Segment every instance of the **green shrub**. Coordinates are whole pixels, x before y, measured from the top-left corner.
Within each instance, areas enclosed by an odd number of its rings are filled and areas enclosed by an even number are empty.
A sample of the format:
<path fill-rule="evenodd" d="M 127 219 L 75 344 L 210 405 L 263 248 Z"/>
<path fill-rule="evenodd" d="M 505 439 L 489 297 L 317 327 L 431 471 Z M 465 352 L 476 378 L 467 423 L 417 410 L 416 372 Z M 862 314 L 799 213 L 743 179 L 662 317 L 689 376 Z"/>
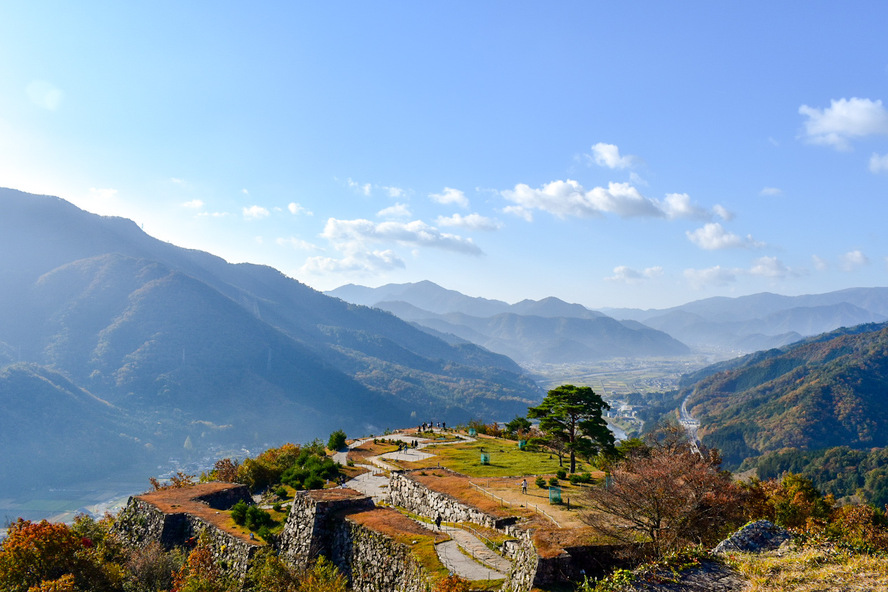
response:
<path fill-rule="evenodd" d="M 559 485 L 559 481 L 558 477 L 553 477 L 549 479 L 548 484 L 551 486 L 557 486 Z"/>
<path fill-rule="evenodd" d="M 542 488 L 546 488 L 547 486 L 545 478 L 541 476 L 540 476 L 536 478 L 535 483 L 537 487 Z"/>
<path fill-rule="evenodd" d="M 245 526 L 252 531 L 256 531 L 263 527 L 268 527 L 274 525 L 274 520 L 268 512 L 256 506 L 249 506 L 246 512 Z"/>
<path fill-rule="evenodd" d="M 287 488 L 282 485 L 275 489 L 274 492 L 279 498 L 286 499 L 288 498 L 288 492 Z"/>
<path fill-rule="evenodd" d="M 557 470 L 556 474 L 557 478 L 563 480 L 567 478 L 567 472 L 562 468 L 561 468 Z"/>
<path fill-rule="evenodd" d="M 592 482 L 592 478 L 590 473 L 583 473 L 581 474 L 572 474 L 569 479 L 570 483 L 574 485 L 581 484 L 581 483 L 586 484 Z"/>
<path fill-rule="evenodd" d="M 304 484 L 305 489 L 321 489 L 325 486 L 325 481 L 322 477 L 312 474 L 305 479 Z"/>
<path fill-rule="evenodd" d="M 268 543 L 272 543 L 272 536 L 269 529 L 265 524 L 258 529 L 257 534 L 259 537 Z"/>
<path fill-rule="evenodd" d="M 248 506 L 243 500 L 240 500 L 232 507 L 230 513 L 232 518 L 236 524 L 240 525 L 244 525 L 246 519 L 246 515 Z"/>
<path fill-rule="evenodd" d="M 346 433 L 341 429 L 331 433 L 328 441 L 327 448 L 331 450 L 339 450 L 346 446 Z"/>

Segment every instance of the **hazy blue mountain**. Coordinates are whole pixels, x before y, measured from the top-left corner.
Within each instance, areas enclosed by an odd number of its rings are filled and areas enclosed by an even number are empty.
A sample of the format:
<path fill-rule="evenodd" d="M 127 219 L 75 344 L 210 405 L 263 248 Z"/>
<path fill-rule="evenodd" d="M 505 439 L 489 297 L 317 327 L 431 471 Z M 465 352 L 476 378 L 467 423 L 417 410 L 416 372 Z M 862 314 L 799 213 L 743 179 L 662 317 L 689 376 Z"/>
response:
<path fill-rule="evenodd" d="M 549 297 L 536 301 L 526 299 L 512 305 L 508 312 L 518 315 L 547 317 L 552 318 L 570 318 L 591 319 L 605 317 L 603 313 L 590 310 L 581 305 L 568 303 L 555 297 Z"/>
<path fill-rule="evenodd" d="M 491 316 L 509 311 L 510 305 L 501 301 L 467 296 L 457 291 L 445 289 L 430 281 L 422 281 L 417 283 L 387 284 L 376 288 L 372 288 L 350 284 L 326 292 L 327 295 L 343 299 L 348 302 L 370 306 L 375 306 L 380 302 L 389 302 L 398 301 L 407 303 L 427 311 L 442 314 L 458 312 L 476 316 Z"/>
<path fill-rule="evenodd" d="M 129 220 L 91 215 L 60 199 L 0 188 L 0 370 L 21 362 L 65 378 L 70 384 L 51 393 L 71 392 L 87 402 L 68 408 L 72 424 L 89 423 L 83 415 L 100 400 L 115 410 L 108 416 L 128 422 L 126 429 L 110 426 L 107 433 L 124 434 L 141 444 L 129 458 L 132 463 L 155 463 L 157 456 L 182 453 L 186 439 L 192 456 L 211 444 L 242 445 L 309 440 L 341 427 L 350 433 L 380 433 L 384 427 L 413 423 L 415 417 L 456 421 L 513 417 L 541 399 L 542 392 L 511 359 L 468 343 L 449 343 L 386 312 L 330 298 L 269 267 L 245 264 L 233 265 L 207 253 L 176 247 L 148 236 Z M 52 424 L 41 422 L 40 406 L 21 406 L 29 397 L 8 391 L 0 401 L 6 413 L 13 406 L 34 442 L 52 439 Z M 73 448 L 72 457 L 86 466 L 96 451 Z M 17 380 L 26 390 L 44 386 L 33 369 L 27 380 Z M 96 449 L 100 442 L 86 439 L 84 445 Z"/>
<path fill-rule="evenodd" d="M 623 357 L 683 355 L 690 351 L 687 347 L 664 333 L 638 323 L 624 324 L 602 314 L 588 318 L 550 317 L 512 314 L 503 314 L 482 318 L 456 313 L 437 315 L 402 302 L 380 302 L 377 306 L 439 333 L 452 335 L 504 354 L 521 362 L 568 363 Z"/>
<path fill-rule="evenodd" d="M 146 430 L 136 421 L 129 419 L 123 411 L 78 387 L 59 373 L 37 365 L 20 363 L 0 368 L 0 400 L 3 404 L 3 411 L 0 415 L 0 447 L 3 453 L 0 463 L 0 491 L 9 492 L 45 485 L 49 474 L 58 483 L 101 477 L 110 473 L 127 471 L 133 464 L 133 458 L 157 459 L 150 451 L 150 444 L 141 438 Z"/>
<path fill-rule="evenodd" d="M 663 331 L 695 348 L 749 351 L 784 345 L 805 336 L 815 335 L 841 327 L 888 320 L 888 288 L 854 288 L 817 295 L 787 296 L 766 293 L 734 298 L 717 297 L 701 300 L 662 310 L 605 309 L 608 314 L 620 319 L 632 319 Z"/>
<path fill-rule="evenodd" d="M 554 297 L 548 297 L 537 301 L 526 299 L 511 305 L 502 301 L 467 296 L 457 291 L 446 289 L 430 281 L 422 281 L 417 283 L 389 284 L 374 288 L 348 284 L 325 293 L 355 304 L 377 306 L 384 301 L 387 305 L 387 310 L 391 310 L 396 302 L 404 303 L 421 310 L 441 315 L 452 313 L 461 313 L 476 317 L 489 317 L 505 313 L 546 317 L 593 318 L 604 316 L 602 313 L 590 310 L 578 304 L 571 304 Z"/>
<path fill-rule="evenodd" d="M 449 335 L 474 343 L 522 362 L 542 362 L 555 363 L 591 361 L 616 357 L 636 357 L 685 354 L 690 352 L 685 345 L 662 332 L 633 321 L 622 323 L 595 311 L 551 297 L 537 301 L 525 300 L 511 305 L 501 302 L 469 297 L 427 281 L 414 284 L 387 285 L 375 289 L 352 285 L 344 286 L 327 293 L 344 299 L 367 304 L 387 311 L 439 335 Z M 478 314 L 469 314 L 467 310 L 479 310 Z"/>

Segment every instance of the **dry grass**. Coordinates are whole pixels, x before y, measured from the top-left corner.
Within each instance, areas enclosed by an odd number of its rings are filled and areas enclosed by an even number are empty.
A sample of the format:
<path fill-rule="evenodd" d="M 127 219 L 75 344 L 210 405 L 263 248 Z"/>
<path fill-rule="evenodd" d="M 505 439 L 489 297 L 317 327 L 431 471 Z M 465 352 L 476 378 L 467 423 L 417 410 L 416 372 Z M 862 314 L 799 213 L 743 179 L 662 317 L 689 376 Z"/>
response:
<path fill-rule="evenodd" d="M 383 443 L 375 443 L 371 440 L 357 447 L 350 449 L 348 453 L 348 459 L 358 463 L 369 463 L 368 458 L 396 451 L 398 448 L 397 444 Z"/>
<path fill-rule="evenodd" d="M 516 503 L 522 503 L 520 488 L 520 478 L 482 480 L 472 479 L 440 469 L 425 470 L 426 476 L 414 471 L 410 476 L 431 490 L 447 494 L 461 502 L 492 516 L 499 518 L 518 516 L 523 518 L 522 527 L 534 529 L 534 542 L 540 555 L 544 557 L 552 557 L 560 555 L 565 548 L 606 542 L 599 539 L 592 529 L 581 522 L 575 509 L 568 511 L 562 506 L 549 506 L 547 499 L 540 494 L 540 499 L 529 496 L 532 492 L 530 486 L 523 503 L 527 503 L 528 499 L 545 506 L 545 511 L 555 517 L 563 528 L 557 528 L 552 521 L 528 507 L 505 505 L 471 486 L 471 482 L 477 482 L 485 488 L 498 494 L 512 492 L 511 499 L 505 495 L 500 496 Z"/>
<path fill-rule="evenodd" d="M 888 591 L 888 557 L 852 553 L 846 550 L 828 546 L 820 546 L 782 552 L 757 555 L 747 554 L 730 555 L 729 562 L 751 582 L 747 592 L 781 592 L 791 590 L 795 592 L 822 592 L 826 591 L 849 592 Z"/>
<path fill-rule="evenodd" d="M 447 494 L 465 504 L 497 518 L 505 518 L 515 516 L 528 516 L 533 513 L 524 508 L 517 508 L 513 506 L 504 505 L 472 486 L 469 478 L 443 469 L 431 469 L 424 471 L 411 473 L 410 477 L 433 491 Z"/>
<path fill-rule="evenodd" d="M 149 492 L 135 497 L 153 505 L 166 514 L 187 513 L 198 517 L 222 530 L 231 534 L 244 541 L 258 546 L 264 544 L 258 539 L 250 539 L 248 530 L 235 524 L 230 517 L 230 512 L 213 509 L 206 504 L 195 500 L 195 498 L 231 488 L 232 483 L 210 482 L 193 485 L 188 487 L 166 489 Z"/>

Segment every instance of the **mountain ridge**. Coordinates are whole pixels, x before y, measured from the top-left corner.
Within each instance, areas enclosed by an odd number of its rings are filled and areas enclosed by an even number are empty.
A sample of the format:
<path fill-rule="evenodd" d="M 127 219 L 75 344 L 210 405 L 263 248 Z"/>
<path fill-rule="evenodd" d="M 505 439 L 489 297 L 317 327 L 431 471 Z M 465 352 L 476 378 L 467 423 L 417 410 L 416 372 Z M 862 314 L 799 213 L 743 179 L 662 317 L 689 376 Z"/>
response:
<path fill-rule="evenodd" d="M 412 423 L 414 416 L 458 422 L 480 417 L 511 417 L 542 398 L 542 391 L 512 360 L 470 344 L 450 344 L 385 312 L 332 299 L 267 266 L 229 263 L 208 253 L 180 248 L 148 236 L 131 221 L 88 214 L 62 199 L 0 189 L 0 312 L 0 370 L 20 362 L 61 377 L 91 396 L 100 397 L 122 411 L 128 423 L 127 434 L 140 444 L 132 458 L 156 467 L 158 454 L 183 454 L 182 441 L 193 444 L 192 458 L 207 446 L 223 443 L 240 446 L 324 437 L 335 429 L 380 434 L 387 425 Z M 32 441 L 56 442 L 41 420 L 43 409 L 18 397 L 23 433 Z M 22 383 L 36 389 L 39 377 Z M 84 459 L 93 452 L 81 450 Z"/>

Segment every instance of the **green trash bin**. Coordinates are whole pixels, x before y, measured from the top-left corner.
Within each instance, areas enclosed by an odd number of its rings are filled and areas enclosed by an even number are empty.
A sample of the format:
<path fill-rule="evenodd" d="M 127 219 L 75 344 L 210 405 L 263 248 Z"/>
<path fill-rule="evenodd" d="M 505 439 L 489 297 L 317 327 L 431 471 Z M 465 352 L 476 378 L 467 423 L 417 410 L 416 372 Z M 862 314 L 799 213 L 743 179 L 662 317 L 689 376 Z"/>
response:
<path fill-rule="evenodd" d="M 490 463 L 490 454 L 488 453 L 481 453 L 481 464 L 484 465 L 489 465 Z"/>
<path fill-rule="evenodd" d="M 562 491 L 560 486 L 549 486 L 549 500 L 550 504 L 562 504 Z"/>
<path fill-rule="evenodd" d="M 527 441 L 525 440 L 519 440 L 518 445 L 519 450 L 524 450 L 527 444 Z"/>
<path fill-rule="evenodd" d="M 471 437 L 473 437 L 477 435 L 477 432 L 475 428 L 470 428 L 468 431 L 468 435 Z"/>

